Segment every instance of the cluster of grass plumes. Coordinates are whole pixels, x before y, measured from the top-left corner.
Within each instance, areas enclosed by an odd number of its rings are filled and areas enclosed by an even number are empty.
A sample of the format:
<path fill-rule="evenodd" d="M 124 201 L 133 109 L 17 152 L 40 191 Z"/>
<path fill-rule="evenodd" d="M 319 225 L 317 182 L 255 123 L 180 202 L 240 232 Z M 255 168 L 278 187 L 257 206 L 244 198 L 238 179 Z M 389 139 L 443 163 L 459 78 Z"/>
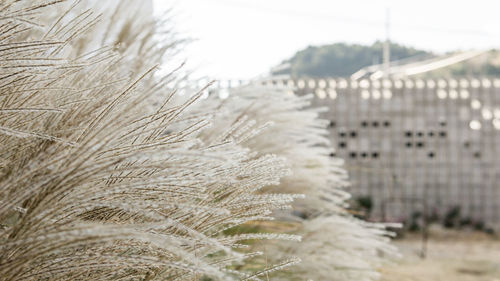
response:
<path fill-rule="evenodd" d="M 123 6 L 114 9 L 110 14 L 98 15 L 83 1 L 72 2 L 58 1 L 9 0 L 0 2 L 0 280 L 198 280 L 206 276 L 220 280 L 258 280 L 260 276 L 296 263 L 298 258 L 287 258 L 254 272 L 240 272 L 229 266 L 263 253 L 236 251 L 249 239 L 277 239 L 300 240 L 296 235 L 249 234 L 227 235 L 225 230 L 250 221 L 272 219 L 272 210 L 287 208 L 297 195 L 289 194 L 261 195 L 259 190 L 279 183 L 280 178 L 290 173 L 285 159 L 243 147 L 236 140 L 243 133 L 250 139 L 255 132 L 250 129 L 224 133 L 208 142 L 198 136 L 211 123 L 210 114 L 190 113 L 186 110 L 200 99 L 201 91 L 181 103 L 173 102 L 175 92 L 166 85 L 176 79 L 175 72 L 159 77 L 150 62 L 157 61 L 176 45 L 176 40 L 156 45 L 152 34 L 158 29 L 154 21 L 134 23 L 134 16 L 118 22 Z M 166 97 L 158 103 L 159 96 Z"/>
<path fill-rule="evenodd" d="M 355 218 L 346 208 L 349 195 L 345 189 L 348 185 L 348 178 L 341 159 L 330 156 L 333 151 L 328 138 L 327 120 L 321 120 L 319 116 L 326 109 L 310 107 L 312 96 L 298 96 L 288 93 L 285 89 L 263 87 L 253 84 L 232 90 L 228 98 L 221 100 L 215 97 L 211 98 L 212 111 L 217 112 L 215 125 L 201 134 L 207 142 L 219 140 L 214 136 L 228 135 L 223 139 L 230 139 L 260 154 L 274 154 L 286 159 L 290 166 L 292 173 L 282 179 L 278 187 L 263 192 L 301 193 L 307 196 L 294 202 L 294 215 L 289 211 L 276 213 L 281 221 L 298 221 L 302 227 L 296 232 L 304 237 L 302 243 L 261 243 L 255 248 L 266 248 L 270 254 L 269 260 L 281 257 L 283 252 L 301 257 L 302 262 L 292 269 L 295 274 L 274 274 L 272 280 L 333 280 L 338 281 L 361 280 L 377 280 L 380 276 L 378 269 L 383 262 L 398 256 L 397 250 L 389 242 L 392 233 L 386 230 L 387 225 L 367 222 Z M 240 132 L 254 132 L 253 138 Z M 203 110 L 207 110 L 206 104 Z"/>

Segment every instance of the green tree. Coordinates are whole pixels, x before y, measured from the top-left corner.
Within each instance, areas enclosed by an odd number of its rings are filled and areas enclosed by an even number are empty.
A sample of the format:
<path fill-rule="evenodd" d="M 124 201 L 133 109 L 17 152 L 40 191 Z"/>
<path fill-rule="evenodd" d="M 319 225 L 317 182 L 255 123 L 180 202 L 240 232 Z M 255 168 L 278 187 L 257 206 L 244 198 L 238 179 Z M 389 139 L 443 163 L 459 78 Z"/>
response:
<path fill-rule="evenodd" d="M 362 68 L 374 64 L 381 63 L 382 59 L 383 42 L 378 41 L 370 46 L 355 44 L 337 43 L 329 45 L 319 46 L 311 46 L 298 52 L 291 58 L 284 62 L 291 64 L 289 69 L 274 73 L 276 74 L 290 74 L 294 76 L 323 77 L 334 77 L 349 76 L 353 73 Z M 399 60 L 415 56 L 423 56 L 430 55 L 430 53 L 422 50 L 391 43 L 391 61 Z"/>

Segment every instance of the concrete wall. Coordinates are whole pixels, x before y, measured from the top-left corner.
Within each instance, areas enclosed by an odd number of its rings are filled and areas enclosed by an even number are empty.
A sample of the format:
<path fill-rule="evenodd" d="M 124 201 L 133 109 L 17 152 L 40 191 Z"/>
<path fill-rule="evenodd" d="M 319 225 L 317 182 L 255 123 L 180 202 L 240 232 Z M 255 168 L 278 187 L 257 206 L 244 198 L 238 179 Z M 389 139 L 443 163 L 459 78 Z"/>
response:
<path fill-rule="evenodd" d="M 263 83 L 273 87 L 281 87 L 291 89 L 300 95 L 312 93 L 315 97 L 313 102 L 315 106 L 327 106 L 330 110 L 322 116 L 330 121 L 330 136 L 336 150 L 336 156 L 345 159 L 352 183 L 351 191 L 355 196 L 370 195 L 375 203 L 374 216 L 403 221 L 417 211 L 436 212 L 442 216 L 451 208 L 460 205 L 462 217 L 469 217 L 474 220 L 500 224 L 500 155 L 498 145 L 500 141 L 500 79 L 465 79 L 352 81 L 340 79 L 271 80 Z"/>

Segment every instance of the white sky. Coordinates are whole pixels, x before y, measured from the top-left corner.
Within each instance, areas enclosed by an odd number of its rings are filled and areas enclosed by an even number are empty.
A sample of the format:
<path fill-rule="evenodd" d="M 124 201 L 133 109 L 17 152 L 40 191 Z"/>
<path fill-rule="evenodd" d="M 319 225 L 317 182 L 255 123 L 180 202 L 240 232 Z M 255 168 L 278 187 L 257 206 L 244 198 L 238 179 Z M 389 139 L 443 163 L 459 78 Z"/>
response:
<path fill-rule="evenodd" d="M 177 29 L 184 35 L 196 39 L 185 52 L 188 68 L 195 68 L 198 75 L 206 75 L 217 78 L 247 79 L 265 73 L 272 67 L 309 45 L 319 45 L 340 42 L 371 44 L 376 40 L 385 38 L 386 9 L 390 8 L 390 36 L 392 41 L 402 44 L 439 52 L 461 49 L 479 49 L 500 47 L 500 1 L 496 0 L 398 0 L 365 0 L 223 0 L 154 0 L 156 13 L 168 8 L 174 8 Z"/>

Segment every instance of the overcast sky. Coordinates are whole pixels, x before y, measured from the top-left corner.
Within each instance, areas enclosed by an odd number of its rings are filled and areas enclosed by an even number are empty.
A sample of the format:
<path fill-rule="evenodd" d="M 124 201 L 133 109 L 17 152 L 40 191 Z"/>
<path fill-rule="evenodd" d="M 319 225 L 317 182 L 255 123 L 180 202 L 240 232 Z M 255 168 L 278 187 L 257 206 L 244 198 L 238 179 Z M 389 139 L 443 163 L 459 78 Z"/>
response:
<path fill-rule="evenodd" d="M 500 47 L 500 1 L 494 0 L 424 0 L 414 1 L 400 0 L 372 1 L 348 0 L 344 1 L 328 0 L 154 0 L 156 14 L 167 8 L 174 8 L 177 27 L 183 34 L 197 40 L 190 45 L 184 54 L 189 58 L 188 67 L 197 69 L 199 75 L 208 75 L 218 79 L 227 78 L 247 79 L 264 73 L 299 50 L 311 45 L 318 45 L 343 42 L 369 44 L 385 38 L 386 9 L 390 9 L 390 39 L 395 42 L 437 52 L 443 52 L 459 49 L 479 49 Z"/>

